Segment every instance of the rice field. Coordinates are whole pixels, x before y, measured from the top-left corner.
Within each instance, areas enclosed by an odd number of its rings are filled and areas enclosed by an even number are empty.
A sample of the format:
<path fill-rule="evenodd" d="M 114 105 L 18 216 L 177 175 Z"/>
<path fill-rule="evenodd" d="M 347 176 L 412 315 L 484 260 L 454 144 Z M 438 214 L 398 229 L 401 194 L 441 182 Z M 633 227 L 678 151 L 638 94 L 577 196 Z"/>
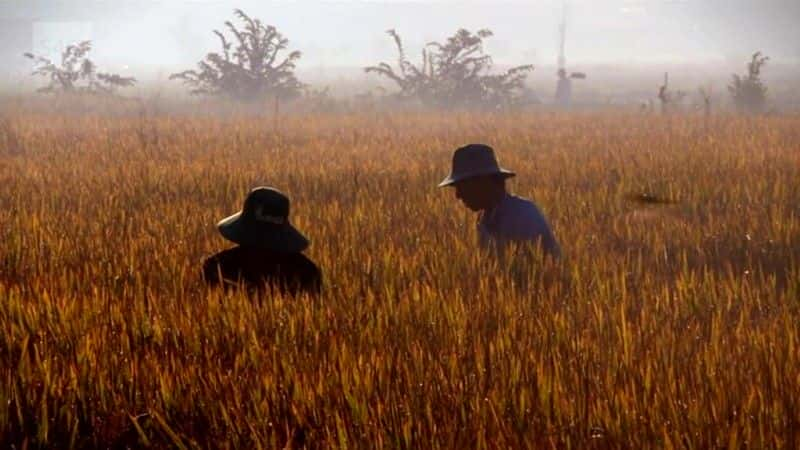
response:
<path fill-rule="evenodd" d="M 272 118 L 171 116 L 103 117 L 9 112 L 0 124 L 0 443 L 5 448 L 443 448 L 800 448 L 800 116 L 747 117 L 652 116 L 610 112 L 485 114 L 385 113 Z M 205 289 L 199 273 L 203 258 L 230 246 L 215 230 L 216 221 L 238 210 L 250 187 L 275 185 L 292 198 L 292 221 L 312 241 L 307 255 L 322 267 L 325 288 L 321 297 L 248 296 Z M 478 250 L 474 215 L 437 183 L 447 174 L 453 149 L 470 141 L 492 144 L 502 165 L 517 171 L 510 190 L 535 201 L 549 219 L 564 253 L 563 260 L 502 267 Z M 675 201 L 664 205 L 634 201 L 655 196 Z"/>

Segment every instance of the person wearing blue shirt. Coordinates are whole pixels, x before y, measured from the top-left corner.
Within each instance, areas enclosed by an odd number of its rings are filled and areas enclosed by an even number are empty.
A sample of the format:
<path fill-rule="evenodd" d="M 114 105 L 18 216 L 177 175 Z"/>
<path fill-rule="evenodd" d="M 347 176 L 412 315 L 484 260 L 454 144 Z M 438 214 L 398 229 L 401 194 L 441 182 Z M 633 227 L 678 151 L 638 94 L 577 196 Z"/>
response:
<path fill-rule="evenodd" d="M 439 187 L 452 186 L 455 190 L 455 195 L 468 209 L 480 213 L 478 224 L 478 238 L 481 246 L 496 252 L 502 256 L 506 247 L 513 243 L 525 243 L 530 242 L 540 246 L 542 251 L 547 255 L 556 258 L 562 253 L 546 219 L 533 201 L 510 194 L 507 190 L 505 180 L 514 176 L 514 172 L 500 167 L 491 146 L 480 144 L 471 144 L 455 150 L 451 174 L 440 183 Z"/>

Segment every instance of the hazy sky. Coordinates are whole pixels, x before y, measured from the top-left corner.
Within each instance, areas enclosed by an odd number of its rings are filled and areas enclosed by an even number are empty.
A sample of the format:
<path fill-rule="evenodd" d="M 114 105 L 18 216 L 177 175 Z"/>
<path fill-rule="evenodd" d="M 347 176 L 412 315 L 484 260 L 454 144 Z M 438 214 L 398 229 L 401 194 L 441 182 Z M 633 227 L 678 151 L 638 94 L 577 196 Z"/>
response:
<path fill-rule="evenodd" d="M 0 0 L 0 20 L 26 13 L 39 19 L 34 28 L 34 48 L 40 52 L 53 52 L 67 42 L 83 39 L 95 40 L 95 58 L 101 65 L 122 66 L 168 71 L 191 65 L 219 45 L 211 31 L 232 17 L 232 9 L 238 7 L 267 23 L 273 24 L 291 40 L 291 48 L 303 50 L 302 68 L 362 66 L 394 58 L 393 43 L 384 31 L 393 27 L 404 37 L 409 55 L 416 56 L 424 42 L 443 39 L 461 26 L 469 29 L 488 28 L 496 33 L 486 44 L 498 64 L 555 64 L 557 52 L 557 28 L 562 12 L 560 0 L 430 1 L 335 1 L 301 0 L 292 1 L 166 0 L 159 1 L 109 0 L 90 1 L 72 0 Z M 784 60 L 800 60 L 800 0 L 570 0 L 568 8 L 567 65 L 606 63 L 633 64 L 658 62 L 739 61 L 757 49 Z"/>

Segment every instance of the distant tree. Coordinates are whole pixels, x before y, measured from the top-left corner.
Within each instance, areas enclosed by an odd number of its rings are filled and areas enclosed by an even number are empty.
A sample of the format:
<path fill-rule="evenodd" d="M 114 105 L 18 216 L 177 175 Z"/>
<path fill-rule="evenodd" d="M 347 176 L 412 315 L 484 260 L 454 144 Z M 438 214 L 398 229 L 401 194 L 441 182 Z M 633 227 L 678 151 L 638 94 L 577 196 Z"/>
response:
<path fill-rule="evenodd" d="M 24 56 L 34 61 L 36 65 L 32 75 L 45 77 L 49 79 L 48 85 L 37 90 L 43 93 L 113 93 L 117 88 L 133 86 L 136 82 L 135 78 L 122 76 L 115 74 L 97 72 L 97 67 L 87 56 L 91 49 L 91 41 L 83 41 L 68 46 L 62 51 L 60 64 L 56 64 L 47 58 L 29 53 L 25 53 Z"/>
<path fill-rule="evenodd" d="M 741 76 L 733 73 L 731 85 L 729 83 L 728 89 L 732 96 L 735 105 L 740 111 L 754 113 L 758 113 L 763 111 L 766 105 L 766 100 L 767 88 L 760 78 L 761 71 L 769 59 L 767 56 L 763 56 L 761 52 L 757 52 L 752 55 L 750 62 L 747 64 L 748 71 L 747 75 Z"/>
<path fill-rule="evenodd" d="M 330 94 L 330 88 L 327 86 L 321 89 L 311 88 L 306 88 L 304 94 L 304 101 L 307 105 L 309 111 L 315 113 L 331 113 L 336 111 L 339 107 L 339 102 Z"/>
<path fill-rule="evenodd" d="M 686 98 L 687 94 L 686 92 L 681 90 L 675 91 L 670 90 L 669 85 L 669 78 L 668 73 L 664 73 L 664 83 L 659 87 L 658 98 L 661 104 L 661 111 L 665 114 L 672 110 Z"/>
<path fill-rule="evenodd" d="M 429 106 L 444 107 L 501 107 L 513 104 L 524 85 L 528 72 L 533 70 L 532 64 L 514 67 L 501 74 L 489 74 L 493 64 L 491 57 L 483 52 L 483 40 L 493 35 L 490 30 L 483 29 L 473 33 L 464 29 L 460 29 L 443 43 L 435 42 L 428 43 L 422 50 L 422 62 L 417 66 L 408 60 L 399 34 L 394 30 L 386 31 L 394 40 L 398 53 L 397 69 L 384 62 L 364 68 L 366 73 L 376 73 L 389 79 L 396 83 L 400 89 L 399 96 L 403 98 L 414 98 Z"/>
<path fill-rule="evenodd" d="M 701 87 L 698 90 L 698 92 L 701 97 L 703 101 L 702 109 L 706 117 L 710 117 L 712 110 L 712 102 L 713 88 L 709 84 L 709 88 Z"/>
<path fill-rule="evenodd" d="M 170 79 L 180 80 L 191 87 L 191 94 L 215 95 L 228 97 L 240 101 L 262 100 L 266 98 L 290 98 L 300 95 L 304 87 L 303 83 L 299 82 L 294 73 L 295 63 L 301 56 L 301 52 L 293 51 L 284 57 L 279 55 L 287 49 L 289 41 L 272 26 L 263 24 L 260 20 L 251 18 L 241 10 L 237 9 L 233 13 L 243 24 L 243 28 L 239 29 L 230 21 L 224 22 L 236 42 L 231 42 L 221 31 L 213 30 L 221 41 L 222 49 L 221 53 L 209 53 L 204 60 L 198 63 L 198 70 L 189 70 L 171 75 Z"/>

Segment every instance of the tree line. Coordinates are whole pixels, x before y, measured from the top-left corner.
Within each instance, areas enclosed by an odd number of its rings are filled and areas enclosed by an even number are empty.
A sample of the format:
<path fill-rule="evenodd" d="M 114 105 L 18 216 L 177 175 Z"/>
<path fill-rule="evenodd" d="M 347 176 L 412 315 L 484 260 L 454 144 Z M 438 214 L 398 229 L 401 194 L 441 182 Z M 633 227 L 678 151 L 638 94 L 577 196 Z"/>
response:
<path fill-rule="evenodd" d="M 417 101 L 426 106 L 444 108 L 482 108 L 499 109 L 519 105 L 522 101 L 526 78 L 534 69 L 533 65 L 520 65 L 499 73 L 492 72 L 493 60 L 483 49 L 484 40 L 493 36 L 492 30 L 482 29 L 474 32 L 460 28 L 444 41 L 427 43 L 422 49 L 420 62 L 414 63 L 408 58 L 401 36 L 395 29 L 386 31 L 396 46 L 397 58 L 393 65 L 384 61 L 364 68 L 364 72 L 374 74 L 393 83 L 398 90 L 392 95 L 397 99 Z M 293 99 L 308 91 L 309 86 L 298 79 L 295 72 L 297 62 L 303 56 L 299 50 L 289 50 L 289 40 L 274 27 L 248 15 L 238 8 L 233 13 L 238 23 L 224 21 L 225 31 L 213 30 L 220 42 L 221 50 L 207 54 L 194 68 L 173 74 L 168 78 L 181 82 L 189 88 L 191 94 L 215 96 L 246 102 L 274 99 L 280 101 Z M 43 93 L 73 93 L 110 94 L 136 83 L 135 78 L 100 72 L 88 56 L 91 49 L 90 40 L 65 47 L 58 62 L 28 53 L 24 54 L 36 64 L 32 75 L 48 78 L 48 84 L 38 90 Z M 744 75 L 734 74 L 728 89 L 737 108 L 746 112 L 761 112 L 765 108 L 767 89 L 759 76 L 768 58 L 756 52 L 748 65 L 748 72 Z M 684 93 L 669 93 L 666 82 L 657 95 L 664 105 L 673 102 Z"/>

